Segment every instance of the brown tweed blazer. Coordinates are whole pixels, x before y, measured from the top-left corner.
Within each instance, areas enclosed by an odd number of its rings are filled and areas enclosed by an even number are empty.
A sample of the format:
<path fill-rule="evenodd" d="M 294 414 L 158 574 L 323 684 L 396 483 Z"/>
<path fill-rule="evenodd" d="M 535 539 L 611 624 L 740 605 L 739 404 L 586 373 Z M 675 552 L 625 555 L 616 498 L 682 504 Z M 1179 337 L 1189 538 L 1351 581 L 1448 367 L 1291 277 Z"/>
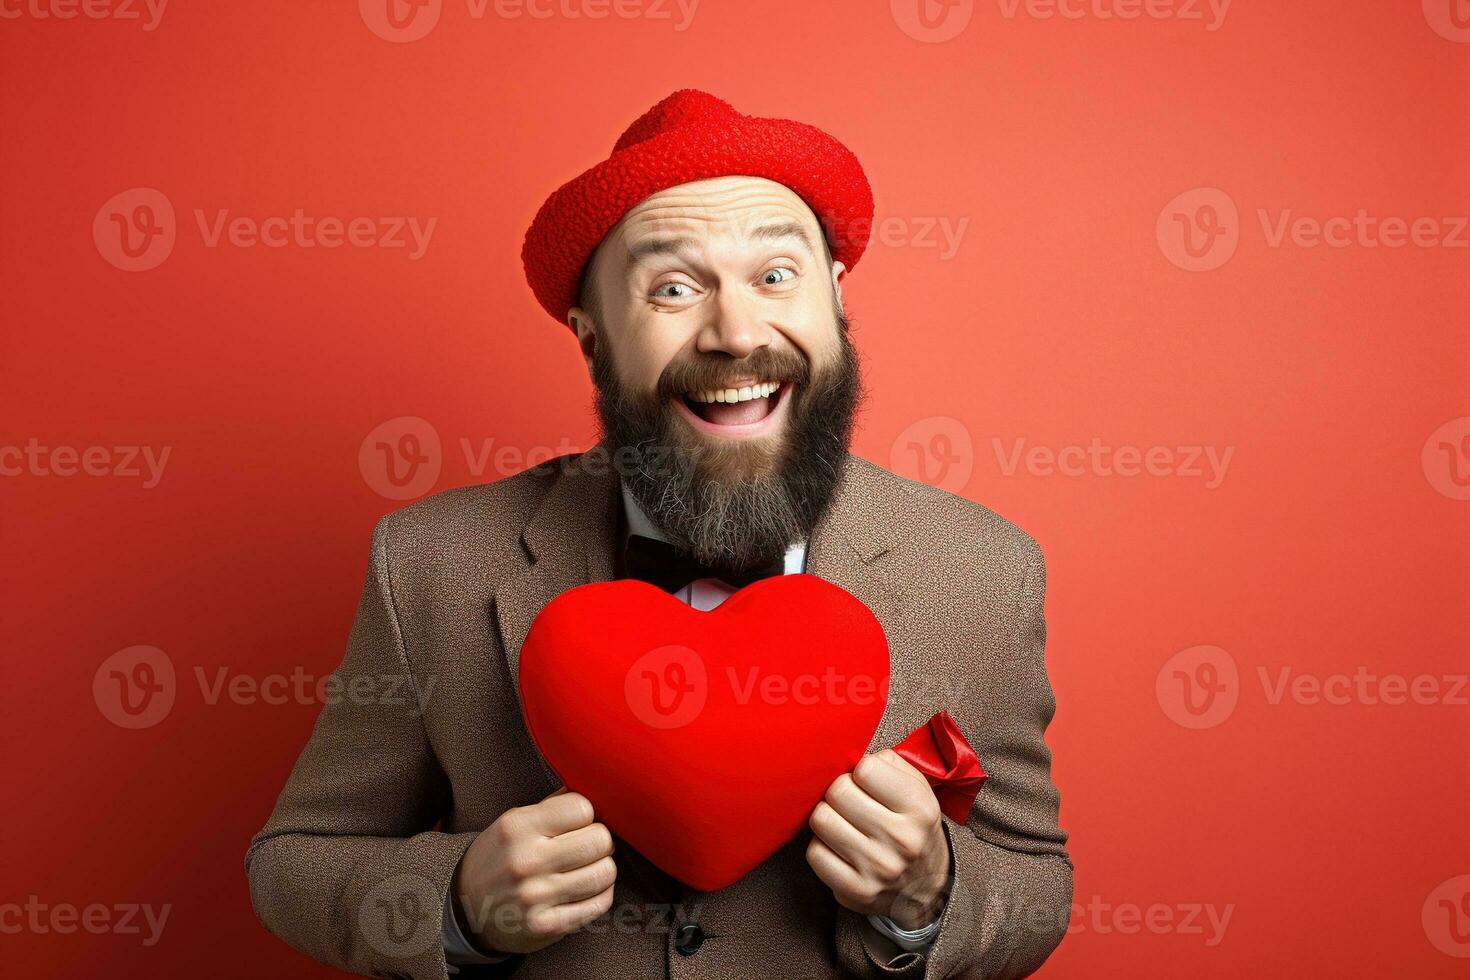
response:
<path fill-rule="evenodd" d="M 614 578 L 614 543 L 620 514 L 617 477 L 604 444 L 494 483 L 443 492 L 381 519 L 373 535 L 370 567 L 344 660 L 336 673 L 342 696 L 329 697 L 268 822 L 250 844 L 245 863 L 254 910 L 268 930 L 321 962 L 370 976 L 440 978 L 447 974 L 440 942 L 442 899 L 464 849 L 505 809 L 537 802 L 559 786 L 522 724 L 515 681 L 520 645 L 539 608 L 568 587 Z M 844 587 L 874 611 L 891 647 L 891 695 L 870 751 L 892 746 L 940 709 L 949 709 L 990 775 L 964 825 L 943 818 L 956 873 L 937 939 L 927 955 L 899 952 L 857 915 L 841 907 L 805 862 L 806 830 L 742 880 L 715 893 L 697 892 L 671 880 L 619 839 L 614 906 L 602 919 L 544 949 L 499 966 L 463 968 L 462 975 L 727 980 L 848 977 L 1009 978 L 1034 972 L 1062 938 L 1070 912 L 1072 877 L 1044 733 L 1055 707 L 1044 664 L 1044 564 L 1036 543 L 1024 531 L 980 506 L 850 456 L 835 501 L 808 543 L 807 571 Z M 674 936 L 681 922 L 698 922 L 707 939 L 686 956 Z"/>

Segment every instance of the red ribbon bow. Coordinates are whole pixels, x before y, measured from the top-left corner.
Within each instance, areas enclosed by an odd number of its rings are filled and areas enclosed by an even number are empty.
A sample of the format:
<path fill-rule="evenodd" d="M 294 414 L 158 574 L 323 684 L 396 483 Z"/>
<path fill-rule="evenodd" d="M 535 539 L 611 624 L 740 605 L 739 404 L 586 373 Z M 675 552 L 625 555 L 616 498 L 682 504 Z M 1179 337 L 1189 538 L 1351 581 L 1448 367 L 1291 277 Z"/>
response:
<path fill-rule="evenodd" d="M 981 766 L 977 755 L 958 728 L 948 711 L 940 711 L 896 746 L 893 751 L 923 774 L 934 791 L 943 813 L 956 823 L 963 824 L 984 781 L 988 778 Z"/>

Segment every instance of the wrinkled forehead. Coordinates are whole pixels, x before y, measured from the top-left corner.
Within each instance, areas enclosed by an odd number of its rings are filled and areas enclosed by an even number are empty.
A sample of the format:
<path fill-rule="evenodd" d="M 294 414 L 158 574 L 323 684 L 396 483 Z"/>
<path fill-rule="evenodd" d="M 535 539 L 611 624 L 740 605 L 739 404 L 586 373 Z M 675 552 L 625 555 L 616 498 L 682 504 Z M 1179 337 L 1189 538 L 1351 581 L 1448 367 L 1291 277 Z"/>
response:
<path fill-rule="evenodd" d="M 764 249 L 776 243 L 805 250 L 815 258 L 824 254 L 821 225 L 812 210 L 796 193 L 779 183 L 761 177 L 719 177 L 676 185 L 650 195 L 628 212 L 600 244 L 597 254 L 630 266 L 650 256 L 684 252 L 710 257 Z"/>

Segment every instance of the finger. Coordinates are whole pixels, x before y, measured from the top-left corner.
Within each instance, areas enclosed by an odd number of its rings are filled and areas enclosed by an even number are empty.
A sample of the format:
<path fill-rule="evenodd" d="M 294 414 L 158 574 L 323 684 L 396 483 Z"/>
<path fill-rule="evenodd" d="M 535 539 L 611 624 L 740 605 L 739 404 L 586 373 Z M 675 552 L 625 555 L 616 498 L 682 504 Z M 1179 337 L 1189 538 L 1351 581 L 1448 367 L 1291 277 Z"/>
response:
<path fill-rule="evenodd" d="M 592 864 L 611 855 L 613 851 L 613 841 L 611 833 L 604 824 L 595 823 L 548 839 L 545 843 L 546 870 L 551 873 L 572 871 Z"/>
<path fill-rule="evenodd" d="M 571 871 L 554 873 L 529 883 L 524 898 L 529 905 L 558 906 L 572 904 L 592 898 L 612 887 L 616 880 L 617 869 L 612 857 L 605 857 L 591 864 Z"/>
<path fill-rule="evenodd" d="M 558 793 L 523 810 L 522 818 L 531 832 L 547 837 L 552 837 L 590 825 L 595 820 L 591 802 L 579 792 Z"/>
<path fill-rule="evenodd" d="M 879 753 L 863 757 L 854 769 L 853 776 L 855 783 L 875 800 L 896 814 L 915 811 L 921 790 L 928 790 L 927 781 L 911 766 L 890 749 Z"/>
<path fill-rule="evenodd" d="M 891 839 L 890 825 L 898 819 L 896 814 L 870 796 L 863 788 L 858 785 L 851 774 L 844 774 L 832 783 L 825 796 L 826 802 L 866 836 L 886 840 Z"/>
<path fill-rule="evenodd" d="M 836 854 L 850 865 L 861 872 L 870 870 L 878 863 L 876 850 L 877 844 L 861 832 L 825 801 L 820 801 L 813 811 L 809 824 L 814 834 Z"/>
<path fill-rule="evenodd" d="M 814 837 L 808 846 L 806 854 L 808 863 L 820 880 L 832 890 L 839 904 L 859 912 L 865 911 L 855 897 L 863 893 L 863 880 L 861 875 L 821 840 Z"/>
<path fill-rule="evenodd" d="M 609 887 L 603 892 L 591 898 L 567 904 L 535 908 L 528 914 L 528 925 L 546 933 L 569 933 L 593 921 L 610 909 L 613 901 L 614 887 Z"/>

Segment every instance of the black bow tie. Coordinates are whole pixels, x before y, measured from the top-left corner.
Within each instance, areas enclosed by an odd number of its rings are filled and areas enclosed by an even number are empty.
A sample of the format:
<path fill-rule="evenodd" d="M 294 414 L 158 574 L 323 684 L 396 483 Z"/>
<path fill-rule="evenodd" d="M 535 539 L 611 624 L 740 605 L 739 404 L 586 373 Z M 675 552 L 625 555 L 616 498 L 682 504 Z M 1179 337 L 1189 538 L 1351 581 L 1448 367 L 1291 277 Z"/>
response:
<path fill-rule="evenodd" d="M 779 556 L 769 562 L 740 572 L 704 564 L 673 544 L 653 538 L 634 534 L 629 537 L 623 555 L 624 573 L 626 577 L 648 582 L 671 594 L 695 580 L 703 578 L 716 578 L 738 588 L 763 578 L 784 573 L 784 556 Z"/>

